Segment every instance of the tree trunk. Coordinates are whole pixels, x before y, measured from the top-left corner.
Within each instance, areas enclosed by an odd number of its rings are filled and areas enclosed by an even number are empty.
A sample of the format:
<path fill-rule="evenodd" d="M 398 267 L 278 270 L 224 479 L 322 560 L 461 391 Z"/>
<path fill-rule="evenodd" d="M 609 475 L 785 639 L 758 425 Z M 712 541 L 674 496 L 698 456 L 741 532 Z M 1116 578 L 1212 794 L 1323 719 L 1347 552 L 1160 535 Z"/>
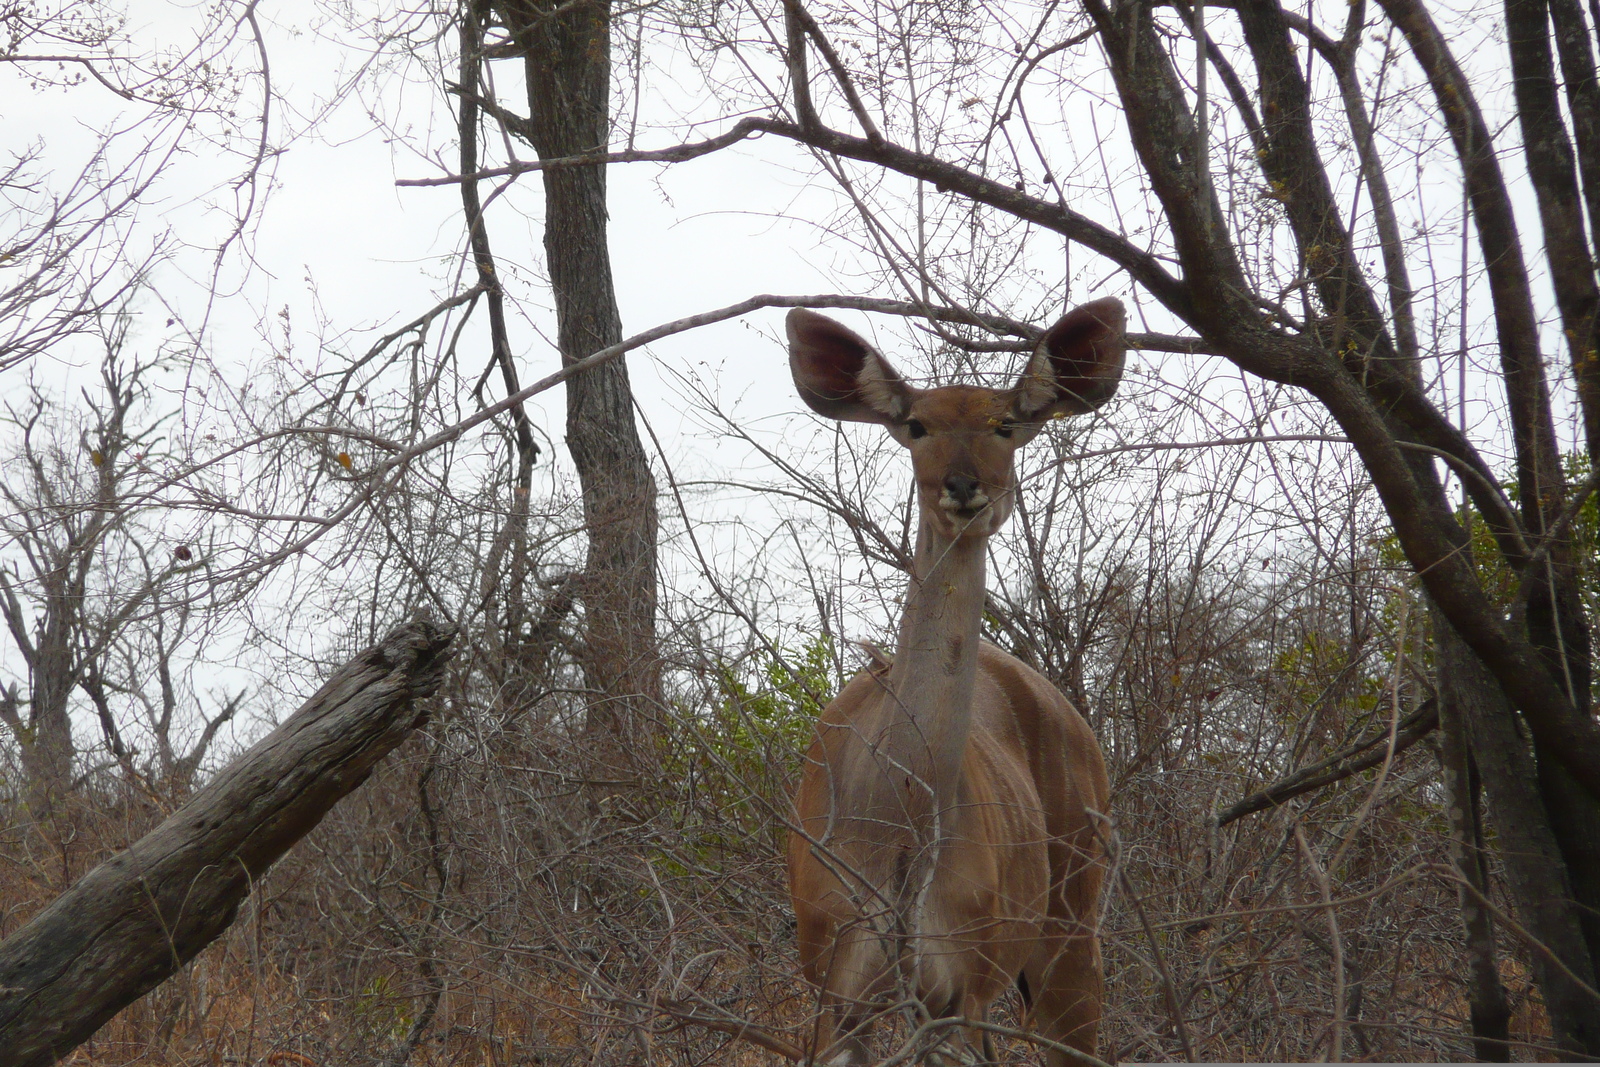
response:
<path fill-rule="evenodd" d="M 13 691 L 0 696 L 0 716 L 16 740 L 24 778 L 24 791 L 29 817 L 36 827 L 45 827 L 56 814 L 56 806 L 71 789 L 75 747 L 71 731 L 70 696 L 80 680 L 81 667 L 75 658 L 73 646 L 82 629 L 82 576 L 90 565 L 97 542 L 90 541 L 88 549 L 75 552 L 70 541 L 65 550 L 40 537 L 29 546 L 30 554 L 49 559 L 55 565 L 36 574 L 43 593 L 32 640 L 28 638 L 26 611 L 8 580 L 0 574 L 0 605 L 18 651 L 29 672 L 29 690 L 25 716 Z"/>
<path fill-rule="evenodd" d="M 1487 895 L 1488 879 L 1482 841 L 1478 782 L 1465 716 L 1465 705 L 1470 695 L 1464 691 L 1462 677 L 1446 668 L 1442 657 L 1437 671 L 1441 776 L 1445 789 L 1445 803 L 1451 831 L 1452 859 L 1466 883 L 1459 892 L 1459 903 L 1469 969 L 1468 996 L 1475 1059 L 1485 1062 L 1510 1061 L 1509 1030 L 1510 1009 L 1498 968 L 1492 915 L 1482 906 L 1479 894 Z M 1449 627 L 1446 619 L 1429 602 L 1436 649 L 1445 641 L 1459 638 L 1438 636 Z"/>
<path fill-rule="evenodd" d="M 579 593 L 585 616 L 584 668 L 590 695 L 586 727 L 615 770 L 642 770 L 661 704 L 660 667 L 655 627 L 657 519 L 655 483 L 636 426 L 627 366 L 621 358 L 567 382 L 567 442 L 579 474 L 589 546 L 586 569 Z M 534 0 L 501 5 L 501 12 L 524 50 L 530 114 L 528 136 L 540 159 L 550 159 L 603 149 L 609 140 L 610 0 L 570 3 Z M 571 363 L 621 340 L 621 325 L 614 292 L 607 239 L 606 168 L 578 167 L 543 171 L 546 198 L 545 249 L 558 320 L 562 360 Z"/>
<path fill-rule="evenodd" d="M 1508 881 L 1523 926 L 1564 964 L 1565 971 L 1536 947 L 1531 958 L 1550 1020 L 1553 1042 L 1577 1059 L 1600 1055 L 1600 1005 L 1565 972 L 1593 987 L 1595 974 L 1564 862 L 1539 789 L 1538 775 L 1528 741 L 1518 732 L 1516 716 L 1496 682 L 1453 629 L 1445 623 L 1436 627 L 1435 642 L 1438 670 L 1459 713 L 1488 798 Z"/>
<path fill-rule="evenodd" d="M 304 705 L 149 834 L 78 881 L 0 947 L 0 1060 L 11 1067 L 49 1064 L 69 1053 L 115 1014 L 180 969 L 227 929 L 251 888 L 288 849 L 318 824 L 337 801 L 361 784 L 380 759 L 407 737 L 423 716 L 416 703 L 431 694 L 441 679 L 453 632 L 419 622 L 402 627 L 343 667 Z"/>
<path fill-rule="evenodd" d="M 77 669 L 70 644 L 75 632 L 75 606 L 66 595 L 52 592 L 46 598 L 45 624 L 38 639 L 36 661 L 31 666 L 31 696 L 27 729 L 17 737 L 26 778 L 29 813 L 36 825 L 44 825 L 51 819 L 59 802 L 65 798 L 71 787 L 75 749 L 71 731 L 69 701 L 77 682 Z"/>
<path fill-rule="evenodd" d="M 1539 207 L 1550 274 L 1569 349 L 1591 463 L 1600 453 L 1600 360 L 1593 358 L 1600 294 L 1596 286 L 1572 144 L 1561 115 L 1546 0 L 1506 0 L 1507 38 L 1525 157 Z M 1562 535 L 1537 574 L 1527 576 L 1533 587 L 1526 612 L 1530 634 L 1580 715 L 1590 714 L 1590 636 L 1578 590 L 1580 581 L 1571 535 Z M 1600 799 L 1589 794 L 1559 765 L 1546 745 L 1537 746 L 1541 790 L 1579 902 L 1585 907 L 1585 932 L 1591 957 L 1600 958 Z M 1542 533 L 1553 525 L 1567 498 L 1559 469 L 1534 472 L 1543 490 L 1535 500 L 1524 487 L 1523 509 L 1529 529 Z"/>

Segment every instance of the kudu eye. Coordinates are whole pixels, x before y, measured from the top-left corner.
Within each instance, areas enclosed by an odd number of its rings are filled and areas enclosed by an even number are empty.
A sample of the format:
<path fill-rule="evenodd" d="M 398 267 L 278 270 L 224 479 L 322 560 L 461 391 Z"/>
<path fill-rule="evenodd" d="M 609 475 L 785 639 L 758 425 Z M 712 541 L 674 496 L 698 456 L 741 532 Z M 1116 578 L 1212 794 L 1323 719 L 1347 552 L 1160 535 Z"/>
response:
<path fill-rule="evenodd" d="M 906 427 L 910 437 L 914 439 L 918 439 L 927 435 L 927 428 L 918 420 L 912 419 L 907 421 Z"/>

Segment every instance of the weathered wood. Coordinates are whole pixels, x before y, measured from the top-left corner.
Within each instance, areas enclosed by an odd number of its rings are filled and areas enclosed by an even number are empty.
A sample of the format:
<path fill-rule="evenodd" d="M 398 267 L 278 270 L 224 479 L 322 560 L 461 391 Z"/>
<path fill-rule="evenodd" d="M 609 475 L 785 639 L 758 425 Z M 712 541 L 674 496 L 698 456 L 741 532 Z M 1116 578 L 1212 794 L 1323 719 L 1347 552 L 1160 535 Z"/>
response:
<path fill-rule="evenodd" d="M 404 740 L 424 716 L 416 703 L 433 692 L 441 679 L 453 631 L 423 622 L 405 625 L 340 669 L 309 701 L 195 795 L 185 805 L 131 847 L 91 871 L 0 946 L 0 1066 L 49 1065 L 72 1050 L 120 1010 L 176 972 L 231 925 L 241 902 L 276 860 L 321 821 L 334 804 L 363 782 L 380 759 Z"/>

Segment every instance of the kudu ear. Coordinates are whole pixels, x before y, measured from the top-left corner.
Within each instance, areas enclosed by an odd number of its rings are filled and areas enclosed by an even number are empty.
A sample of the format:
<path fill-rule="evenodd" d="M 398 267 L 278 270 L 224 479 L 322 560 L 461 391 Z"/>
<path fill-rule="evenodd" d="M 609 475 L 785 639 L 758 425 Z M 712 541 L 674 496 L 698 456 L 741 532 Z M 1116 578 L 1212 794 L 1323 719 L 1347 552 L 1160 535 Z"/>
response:
<path fill-rule="evenodd" d="M 902 378 L 875 349 L 849 329 L 827 317 L 807 309 L 795 308 L 786 317 L 791 370 L 799 394 L 814 411 L 831 418 L 897 426 L 905 421 L 910 405 L 910 390 Z"/>
<path fill-rule="evenodd" d="M 1113 395 L 1120 382 L 1125 362 L 1125 308 L 1117 298 L 1105 298 L 1074 308 L 1045 333 L 1015 389 L 1017 417 L 1024 422 L 1039 422 L 1058 415 L 1082 414 L 1101 405 Z"/>

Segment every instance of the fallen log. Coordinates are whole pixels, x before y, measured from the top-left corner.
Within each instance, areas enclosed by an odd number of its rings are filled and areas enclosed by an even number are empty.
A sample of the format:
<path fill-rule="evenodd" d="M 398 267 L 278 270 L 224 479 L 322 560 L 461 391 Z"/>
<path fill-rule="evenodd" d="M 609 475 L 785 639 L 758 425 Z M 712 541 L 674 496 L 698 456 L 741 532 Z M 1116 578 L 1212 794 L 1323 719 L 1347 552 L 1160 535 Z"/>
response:
<path fill-rule="evenodd" d="M 168 978 L 226 930 L 255 883 L 342 798 L 364 781 L 380 759 L 405 739 L 425 715 L 417 704 L 439 685 L 454 631 L 425 622 L 406 624 L 341 668 L 320 690 L 269 735 L 228 766 L 170 817 L 126 850 L 94 868 L 0 946 L 0 1065 L 22 1067 L 51 1064 L 71 1051 L 120 1010 Z"/>

